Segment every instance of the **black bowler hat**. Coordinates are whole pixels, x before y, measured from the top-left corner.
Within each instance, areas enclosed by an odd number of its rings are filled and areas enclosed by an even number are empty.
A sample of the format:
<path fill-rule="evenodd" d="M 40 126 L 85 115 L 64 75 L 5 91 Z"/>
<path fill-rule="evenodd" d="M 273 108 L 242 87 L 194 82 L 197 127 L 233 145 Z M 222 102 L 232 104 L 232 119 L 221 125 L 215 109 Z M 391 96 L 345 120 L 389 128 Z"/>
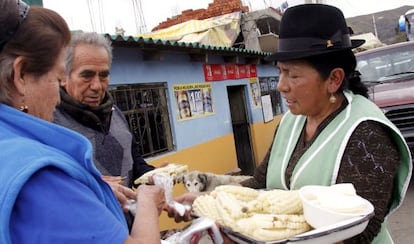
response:
<path fill-rule="evenodd" d="M 278 51 L 275 53 L 266 57 L 265 60 L 270 61 L 285 61 L 303 58 L 336 51 L 355 48 L 363 44 L 366 40 L 351 40 L 349 30 L 342 12 L 337 8 L 333 6 L 321 4 L 304 4 L 291 7 L 286 10 L 281 20 L 278 47 Z"/>

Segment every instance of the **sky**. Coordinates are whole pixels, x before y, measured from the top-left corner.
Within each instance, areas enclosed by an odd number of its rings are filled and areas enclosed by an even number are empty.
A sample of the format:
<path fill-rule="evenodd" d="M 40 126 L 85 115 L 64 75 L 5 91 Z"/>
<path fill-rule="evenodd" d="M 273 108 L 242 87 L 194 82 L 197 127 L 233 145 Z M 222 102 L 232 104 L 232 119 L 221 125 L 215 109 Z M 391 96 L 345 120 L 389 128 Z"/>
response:
<path fill-rule="evenodd" d="M 65 1 L 61 0 L 43 0 L 43 6 L 54 10 L 63 16 L 68 23 L 71 30 L 96 31 L 100 33 L 115 34 L 115 27 L 122 27 L 125 31 L 125 35 L 135 35 L 138 33 L 150 32 L 155 26 L 171 17 L 179 14 L 184 10 L 193 9 L 208 8 L 208 4 L 213 2 L 213 0 L 69 0 Z M 352 17 L 400 7 L 406 5 L 414 6 L 414 0 L 322 0 L 324 3 L 333 5 L 341 9 L 346 17 Z M 242 0 L 243 3 L 249 7 L 250 11 L 262 9 L 270 6 L 277 8 L 286 0 Z M 289 6 L 304 3 L 304 0 L 287 0 Z M 139 9 L 142 9 L 142 16 L 140 13 Z M 396 23 L 399 20 L 397 16 Z M 141 16 L 136 18 L 133 16 Z"/>

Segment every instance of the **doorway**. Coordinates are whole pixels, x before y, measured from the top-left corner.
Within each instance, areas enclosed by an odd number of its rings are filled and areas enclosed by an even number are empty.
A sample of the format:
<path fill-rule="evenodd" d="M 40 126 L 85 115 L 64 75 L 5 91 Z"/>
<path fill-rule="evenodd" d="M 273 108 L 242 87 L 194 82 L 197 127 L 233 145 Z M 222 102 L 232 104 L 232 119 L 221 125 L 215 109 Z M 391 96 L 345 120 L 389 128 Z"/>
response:
<path fill-rule="evenodd" d="M 253 175 L 255 167 L 250 132 L 250 127 L 248 115 L 247 111 L 246 94 L 246 86 L 242 85 L 238 86 L 228 86 L 227 90 L 229 101 L 232 123 L 233 132 L 238 163 L 238 167 L 239 167 L 244 175 Z"/>

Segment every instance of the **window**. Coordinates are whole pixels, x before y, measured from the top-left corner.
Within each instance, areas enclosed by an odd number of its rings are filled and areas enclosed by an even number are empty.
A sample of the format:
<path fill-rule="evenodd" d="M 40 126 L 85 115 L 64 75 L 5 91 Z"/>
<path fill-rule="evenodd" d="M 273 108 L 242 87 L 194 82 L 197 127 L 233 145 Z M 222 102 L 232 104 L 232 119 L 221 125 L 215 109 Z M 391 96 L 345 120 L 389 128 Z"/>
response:
<path fill-rule="evenodd" d="M 140 152 L 143 157 L 146 157 L 173 150 L 173 146 L 167 102 L 167 83 L 151 83 L 149 84 L 138 84 L 116 85 L 111 85 L 109 91 L 113 97 L 116 105 L 122 110 L 129 124 L 131 130 L 135 139 L 135 143 L 139 145 Z"/>
<path fill-rule="evenodd" d="M 261 96 L 268 95 L 270 95 L 271 99 L 272 107 L 274 116 L 282 113 L 282 103 L 281 96 L 279 91 L 277 91 L 277 85 L 278 77 L 259 77 L 260 88 Z"/>
<path fill-rule="evenodd" d="M 377 48 L 362 52 L 356 54 L 357 61 L 357 69 L 361 74 L 361 80 L 367 84 L 382 82 L 383 83 L 394 79 L 400 77 L 408 76 L 414 72 L 414 44 L 406 42 L 408 43 L 404 43 L 391 45 L 381 48 Z"/>

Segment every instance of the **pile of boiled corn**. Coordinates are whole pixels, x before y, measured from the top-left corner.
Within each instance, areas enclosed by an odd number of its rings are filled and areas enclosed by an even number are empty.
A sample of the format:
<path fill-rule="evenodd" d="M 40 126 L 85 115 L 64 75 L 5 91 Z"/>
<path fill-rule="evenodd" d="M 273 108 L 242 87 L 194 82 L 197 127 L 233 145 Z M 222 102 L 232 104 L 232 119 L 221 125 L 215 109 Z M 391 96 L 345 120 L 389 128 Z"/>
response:
<path fill-rule="evenodd" d="M 199 196 L 193 203 L 193 211 L 195 215 L 212 219 L 216 221 L 221 225 L 231 228 L 233 230 L 256 240 L 265 241 L 278 240 L 285 239 L 310 230 L 310 226 L 305 220 L 303 214 L 302 203 L 298 191 L 272 190 L 264 191 L 260 191 L 245 187 L 234 185 L 225 185 L 217 187 L 209 194 Z"/>

